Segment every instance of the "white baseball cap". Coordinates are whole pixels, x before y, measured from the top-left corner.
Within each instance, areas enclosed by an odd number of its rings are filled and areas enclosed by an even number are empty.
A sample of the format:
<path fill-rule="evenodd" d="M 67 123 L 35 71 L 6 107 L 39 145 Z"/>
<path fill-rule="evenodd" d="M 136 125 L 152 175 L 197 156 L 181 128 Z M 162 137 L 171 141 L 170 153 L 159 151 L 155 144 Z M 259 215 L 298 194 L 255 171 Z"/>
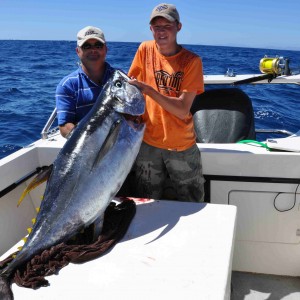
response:
<path fill-rule="evenodd" d="M 103 43 L 104 44 L 106 43 L 103 31 L 100 29 L 96 27 L 91 26 L 87 26 L 79 31 L 77 35 L 77 44 L 79 47 L 83 45 L 87 40 L 91 39 L 95 39 Z"/>

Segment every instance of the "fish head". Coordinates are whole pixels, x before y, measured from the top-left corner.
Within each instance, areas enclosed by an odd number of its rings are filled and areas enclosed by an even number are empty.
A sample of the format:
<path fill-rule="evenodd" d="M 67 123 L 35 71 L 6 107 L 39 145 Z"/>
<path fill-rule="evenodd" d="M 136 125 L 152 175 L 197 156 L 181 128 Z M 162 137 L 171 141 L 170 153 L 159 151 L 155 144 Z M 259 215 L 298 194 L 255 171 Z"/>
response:
<path fill-rule="evenodd" d="M 144 113 L 145 109 L 145 100 L 143 95 L 141 91 L 135 86 L 127 82 L 131 79 L 127 75 L 120 70 L 116 70 L 111 78 L 112 81 L 110 85 L 110 93 L 113 99 L 112 105 L 114 110 L 118 113 L 124 115 L 125 118 L 134 122 L 139 123 L 141 118 L 138 118 Z"/>

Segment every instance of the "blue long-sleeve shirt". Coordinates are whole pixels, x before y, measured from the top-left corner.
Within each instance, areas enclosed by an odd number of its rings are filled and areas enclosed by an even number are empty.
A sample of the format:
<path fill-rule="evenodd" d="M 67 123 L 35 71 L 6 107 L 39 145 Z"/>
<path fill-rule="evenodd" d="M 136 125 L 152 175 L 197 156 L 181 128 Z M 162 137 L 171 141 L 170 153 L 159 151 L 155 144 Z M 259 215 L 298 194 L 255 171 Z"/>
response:
<path fill-rule="evenodd" d="M 106 83 L 114 69 L 106 62 L 105 65 L 105 70 L 103 78 L 102 83 L 99 85 L 93 82 L 84 72 L 80 66 L 78 69 L 62 79 L 58 85 L 56 89 L 56 96 L 55 94 L 56 101 L 57 113 L 58 125 L 63 125 L 66 123 L 72 123 L 76 124 L 89 112 L 93 105 L 96 101 L 105 83 Z"/>

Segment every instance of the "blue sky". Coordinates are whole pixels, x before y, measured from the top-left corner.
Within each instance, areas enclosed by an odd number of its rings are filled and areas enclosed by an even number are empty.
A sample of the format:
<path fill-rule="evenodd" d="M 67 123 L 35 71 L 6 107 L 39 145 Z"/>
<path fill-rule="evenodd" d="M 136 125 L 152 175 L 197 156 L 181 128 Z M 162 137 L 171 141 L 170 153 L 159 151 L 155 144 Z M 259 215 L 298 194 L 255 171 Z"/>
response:
<path fill-rule="evenodd" d="M 0 39 L 75 40 L 77 32 L 82 28 L 88 25 L 100 27 L 104 32 L 108 41 L 116 41 L 139 42 L 153 38 L 149 29 L 149 17 L 153 7 L 162 2 L 145 0 L 108 0 L 104 1 L 84 0 L 53 0 L 49 1 L 37 0 L 0 0 Z M 300 50 L 300 0 L 214 0 L 187 0 L 175 1 L 169 1 L 176 5 L 179 11 L 183 25 L 182 31 L 178 34 L 178 42 L 185 44 L 235 46 L 292 50 Z"/>

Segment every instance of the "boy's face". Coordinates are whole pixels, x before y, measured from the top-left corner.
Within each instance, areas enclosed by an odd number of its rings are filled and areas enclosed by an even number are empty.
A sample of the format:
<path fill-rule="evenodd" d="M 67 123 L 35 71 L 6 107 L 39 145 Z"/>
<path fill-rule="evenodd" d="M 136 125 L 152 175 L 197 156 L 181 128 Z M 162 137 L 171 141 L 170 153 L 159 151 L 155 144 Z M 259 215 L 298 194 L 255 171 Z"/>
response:
<path fill-rule="evenodd" d="M 162 17 L 157 17 L 152 20 L 152 21 L 150 25 L 150 29 L 156 42 L 159 46 L 166 46 L 168 45 L 173 46 L 174 43 L 176 43 L 176 37 L 181 28 L 181 23 L 168 21 L 168 20 Z"/>

